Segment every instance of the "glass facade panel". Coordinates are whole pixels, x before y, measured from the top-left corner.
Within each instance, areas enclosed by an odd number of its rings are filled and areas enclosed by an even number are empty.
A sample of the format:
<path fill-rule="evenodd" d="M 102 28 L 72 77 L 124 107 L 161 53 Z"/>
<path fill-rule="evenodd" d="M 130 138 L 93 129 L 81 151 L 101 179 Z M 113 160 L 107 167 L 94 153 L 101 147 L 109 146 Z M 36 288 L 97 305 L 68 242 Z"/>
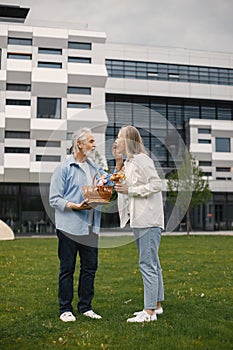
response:
<path fill-rule="evenodd" d="M 5 130 L 5 138 L 20 139 L 30 139 L 30 132 L 28 131 L 11 131 Z"/>
<path fill-rule="evenodd" d="M 67 102 L 67 108 L 77 108 L 86 109 L 91 108 L 91 103 L 87 103 L 75 102 Z"/>
<path fill-rule="evenodd" d="M 68 62 L 77 63 L 82 63 L 91 64 L 91 58 L 83 57 L 79 57 L 69 56 L 68 58 Z"/>
<path fill-rule="evenodd" d="M 20 38 L 9 37 L 8 40 L 8 44 L 12 45 L 16 45 L 31 46 L 32 44 L 32 39 Z"/>
<path fill-rule="evenodd" d="M 225 69 L 208 67 L 200 66 L 193 66 L 170 64 L 151 62 L 129 61 L 116 60 L 106 59 L 106 66 L 110 77 L 121 77 L 140 79 L 155 79 L 171 81 L 176 81 L 197 83 L 208 84 L 215 84 L 232 85 L 233 79 L 233 69 Z"/>
<path fill-rule="evenodd" d="M 47 54 L 58 55 L 62 55 L 62 49 L 45 48 L 40 48 L 39 46 L 38 51 L 38 53 L 41 54 Z"/>
<path fill-rule="evenodd" d="M 10 99 L 6 99 L 6 105 L 10 105 L 25 106 L 29 106 L 31 105 L 31 101 L 29 100 L 22 100 Z"/>
<path fill-rule="evenodd" d="M 72 86 L 68 87 L 67 93 L 70 94 L 78 94 L 87 95 L 91 95 L 91 88 L 89 87 L 70 87 Z"/>
<path fill-rule="evenodd" d="M 61 119 L 61 98 L 50 98 L 38 97 L 37 100 L 37 118 L 44 118 Z"/>
<path fill-rule="evenodd" d="M 83 42 L 77 42 L 69 41 L 68 44 L 68 48 L 73 49 L 86 50 L 90 50 L 92 49 L 92 45 L 91 43 Z"/>
<path fill-rule="evenodd" d="M 49 68 L 62 69 L 62 63 L 56 62 L 45 62 L 39 61 L 38 63 L 38 67 L 43 68 Z"/>
<path fill-rule="evenodd" d="M 216 152 L 228 152 L 232 151 L 230 149 L 230 138 L 226 138 L 216 137 Z"/>
<path fill-rule="evenodd" d="M 60 147 L 61 143 L 60 141 L 51 141 L 41 140 L 37 140 L 36 142 L 36 146 L 39 147 Z"/>
<path fill-rule="evenodd" d="M 6 90 L 11 91 L 31 91 L 31 84 L 17 84 L 7 83 L 6 86 Z"/>
<path fill-rule="evenodd" d="M 19 59 L 26 60 L 30 60 L 32 59 L 32 55 L 31 54 L 27 54 L 13 53 L 7 53 L 7 59 Z"/>

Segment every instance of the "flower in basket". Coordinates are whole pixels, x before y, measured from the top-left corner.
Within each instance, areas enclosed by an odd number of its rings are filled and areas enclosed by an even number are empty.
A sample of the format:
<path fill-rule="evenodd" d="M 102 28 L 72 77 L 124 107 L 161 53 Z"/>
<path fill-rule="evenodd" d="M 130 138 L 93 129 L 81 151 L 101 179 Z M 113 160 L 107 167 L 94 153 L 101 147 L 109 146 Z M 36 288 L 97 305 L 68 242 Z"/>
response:
<path fill-rule="evenodd" d="M 114 182 L 110 179 L 112 175 L 108 173 L 103 171 L 104 172 L 102 172 L 96 176 L 96 186 L 109 186 L 113 187 L 114 186 Z"/>

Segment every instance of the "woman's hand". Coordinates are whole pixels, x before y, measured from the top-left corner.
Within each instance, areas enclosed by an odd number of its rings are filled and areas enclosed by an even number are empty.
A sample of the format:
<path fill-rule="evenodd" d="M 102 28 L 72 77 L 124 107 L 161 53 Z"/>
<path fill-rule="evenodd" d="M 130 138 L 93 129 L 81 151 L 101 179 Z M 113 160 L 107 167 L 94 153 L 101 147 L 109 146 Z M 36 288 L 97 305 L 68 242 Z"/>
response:
<path fill-rule="evenodd" d="M 94 208 L 92 207 L 88 204 L 88 200 L 85 200 L 80 203 L 78 205 L 77 203 L 69 202 L 66 204 L 66 207 L 73 210 L 89 210 Z"/>
<path fill-rule="evenodd" d="M 128 194 L 128 187 L 127 185 L 123 183 L 118 182 L 116 183 L 115 184 L 114 189 L 118 192 L 124 194 Z"/>

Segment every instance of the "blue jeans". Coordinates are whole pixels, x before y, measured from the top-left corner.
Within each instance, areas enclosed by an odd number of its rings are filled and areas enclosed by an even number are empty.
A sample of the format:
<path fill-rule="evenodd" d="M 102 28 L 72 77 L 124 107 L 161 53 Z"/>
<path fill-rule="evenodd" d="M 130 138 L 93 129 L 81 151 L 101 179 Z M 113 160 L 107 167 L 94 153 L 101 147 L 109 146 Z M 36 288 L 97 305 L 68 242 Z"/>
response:
<path fill-rule="evenodd" d="M 161 228 L 157 227 L 151 227 L 149 228 L 134 228 L 133 230 L 139 254 L 139 265 L 142 276 L 144 288 L 144 309 L 156 309 L 156 305 L 158 301 L 164 301 L 164 289 L 163 282 L 162 271 L 158 254 L 161 237 Z"/>
<path fill-rule="evenodd" d="M 94 283 L 95 275 L 98 265 L 98 235 L 92 232 L 88 235 L 78 236 L 80 237 L 78 241 L 70 238 L 65 234 L 58 230 L 57 229 L 58 243 L 58 254 L 60 261 L 60 266 L 58 296 L 60 308 L 60 314 L 66 311 L 73 311 L 72 305 L 73 295 L 73 289 L 74 275 L 77 255 L 79 252 L 80 262 L 80 270 L 78 286 L 78 295 L 79 299 L 78 304 L 78 312 L 83 313 L 92 309 L 92 300 L 94 296 Z"/>

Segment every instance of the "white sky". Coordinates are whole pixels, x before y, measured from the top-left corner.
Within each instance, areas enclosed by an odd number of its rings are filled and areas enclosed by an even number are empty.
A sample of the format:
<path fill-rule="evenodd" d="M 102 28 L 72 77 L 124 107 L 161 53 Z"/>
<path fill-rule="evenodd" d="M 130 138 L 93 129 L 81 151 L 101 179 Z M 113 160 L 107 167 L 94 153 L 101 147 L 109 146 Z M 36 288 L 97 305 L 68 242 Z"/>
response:
<path fill-rule="evenodd" d="M 31 8 L 26 23 L 32 25 L 34 20 L 38 21 L 40 20 L 53 22 L 74 23 L 88 25 L 89 29 L 106 32 L 108 42 L 133 44 L 149 46 L 164 46 L 206 50 L 211 51 L 233 52 L 233 0 L 0 0 L 1 4 L 18 5 Z"/>

